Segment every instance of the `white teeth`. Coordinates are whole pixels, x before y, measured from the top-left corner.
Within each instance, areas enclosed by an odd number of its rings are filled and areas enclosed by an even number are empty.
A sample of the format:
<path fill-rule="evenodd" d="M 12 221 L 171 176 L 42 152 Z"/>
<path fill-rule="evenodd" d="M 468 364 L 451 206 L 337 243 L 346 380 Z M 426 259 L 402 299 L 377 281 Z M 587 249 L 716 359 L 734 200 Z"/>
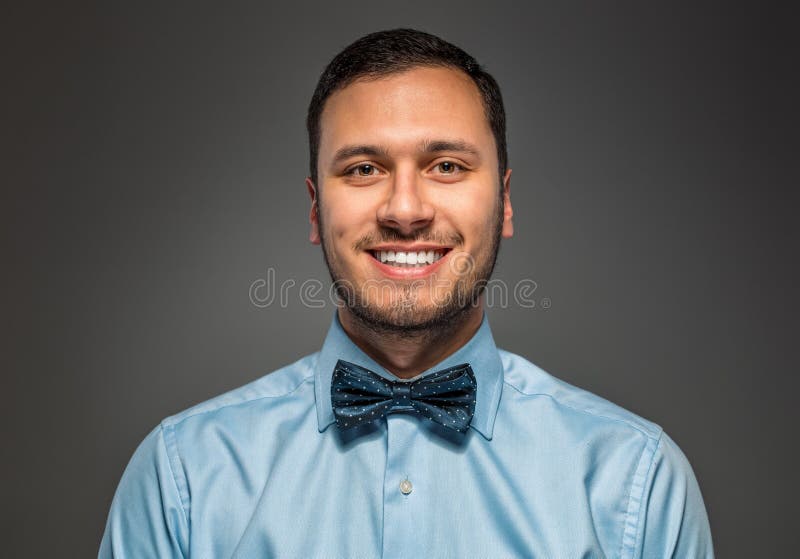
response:
<path fill-rule="evenodd" d="M 434 263 L 444 256 L 444 251 L 436 251 L 432 250 L 412 252 L 394 251 L 385 251 L 382 250 L 373 252 L 376 259 L 383 263 L 395 263 L 392 265 L 401 265 L 405 267 L 416 267 Z"/>

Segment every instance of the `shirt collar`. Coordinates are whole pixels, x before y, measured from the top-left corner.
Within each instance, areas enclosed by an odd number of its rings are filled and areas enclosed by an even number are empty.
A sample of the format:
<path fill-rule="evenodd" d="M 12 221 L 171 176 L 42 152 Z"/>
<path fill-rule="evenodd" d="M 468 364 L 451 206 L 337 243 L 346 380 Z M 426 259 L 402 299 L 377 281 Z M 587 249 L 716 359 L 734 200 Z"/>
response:
<path fill-rule="evenodd" d="M 491 333 L 487 315 L 484 313 L 480 327 L 468 342 L 447 358 L 419 375 L 422 376 L 438 370 L 465 363 L 471 364 L 477 382 L 476 407 L 470 426 L 477 430 L 489 441 L 492 437 L 493 427 L 502 391 L 503 375 L 502 363 Z M 315 395 L 319 432 L 324 431 L 335 419 L 332 408 L 330 391 L 333 369 L 339 359 L 357 364 L 391 380 L 397 380 L 397 377 L 385 369 L 360 349 L 349 337 L 344 330 L 338 318 L 338 313 L 334 312 L 334 317 L 318 358 L 315 373 Z"/>

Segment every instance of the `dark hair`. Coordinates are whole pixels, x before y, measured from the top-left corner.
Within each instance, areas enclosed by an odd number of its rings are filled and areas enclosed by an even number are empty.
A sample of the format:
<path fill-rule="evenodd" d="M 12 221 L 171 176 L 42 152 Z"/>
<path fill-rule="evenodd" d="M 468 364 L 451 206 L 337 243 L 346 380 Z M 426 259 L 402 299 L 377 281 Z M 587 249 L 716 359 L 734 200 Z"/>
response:
<path fill-rule="evenodd" d="M 506 169 L 507 161 L 505 111 L 499 86 L 493 77 L 484 70 L 474 58 L 458 47 L 431 34 L 416 30 L 400 28 L 371 33 L 355 41 L 334 57 L 325 69 L 319 79 L 308 109 L 307 126 L 309 141 L 311 178 L 317 185 L 318 157 L 321 130 L 320 121 L 326 99 L 336 91 L 344 88 L 360 78 L 376 78 L 404 71 L 416 66 L 436 66 L 449 67 L 463 71 L 471 78 L 478 88 L 482 97 L 486 115 L 495 139 L 501 181 Z"/>

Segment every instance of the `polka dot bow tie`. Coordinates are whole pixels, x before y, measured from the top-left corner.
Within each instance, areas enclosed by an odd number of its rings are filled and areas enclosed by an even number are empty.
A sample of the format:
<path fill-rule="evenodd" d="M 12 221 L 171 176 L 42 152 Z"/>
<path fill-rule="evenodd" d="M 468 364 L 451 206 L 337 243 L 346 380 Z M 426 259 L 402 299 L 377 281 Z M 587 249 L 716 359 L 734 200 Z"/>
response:
<path fill-rule="evenodd" d="M 333 370 L 331 393 L 333 409 L 338 427 L 346 429 L 378 419 L 393 409 L 413 409 L 434 422 L 463 433 L 467 431 L 475 410 L 476 378 L 469 364 L 462 364 L 435 372 L 413 381 L 395 381 L 387 379 L 363 367 L 340 359 Z"/>

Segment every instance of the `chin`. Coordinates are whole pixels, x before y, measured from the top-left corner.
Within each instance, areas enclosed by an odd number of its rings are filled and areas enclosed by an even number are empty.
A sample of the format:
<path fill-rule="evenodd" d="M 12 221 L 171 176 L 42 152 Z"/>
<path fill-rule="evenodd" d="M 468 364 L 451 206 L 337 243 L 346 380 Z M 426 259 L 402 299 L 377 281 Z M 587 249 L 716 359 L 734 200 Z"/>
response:
<path fill-rule="evenodd" d="M 351 313 L 367 326 L 374 330 L 392 332 L 404 332 L 408 333 L 443 330 L 457 322 L 457 318 L 476 307 L 471 299 L 466 305 L 459 301 L 457 296 L 453 295 L 445 304 L 438 304 L 432 301 L 405 301 L 399 300 L 389 305 L 366 302 L 357 302 L 353 305 L 348 306 Z"/>

